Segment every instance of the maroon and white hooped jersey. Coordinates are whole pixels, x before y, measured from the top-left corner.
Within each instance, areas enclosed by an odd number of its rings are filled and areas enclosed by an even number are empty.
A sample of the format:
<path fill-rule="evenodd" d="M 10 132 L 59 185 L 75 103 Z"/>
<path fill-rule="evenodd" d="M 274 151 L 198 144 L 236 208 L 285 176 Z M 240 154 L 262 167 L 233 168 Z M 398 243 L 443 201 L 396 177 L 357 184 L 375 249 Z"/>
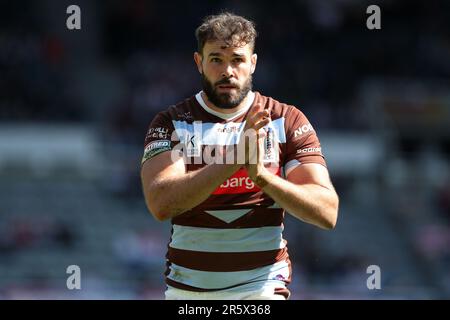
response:
<path fill-rule="evenodd" d="M 185 290 L 198 291 L 223 289 L 259 281 L 278 281 L 289 284 L 291 277 L 291 268 L 285 239 L 282 238 L 284 211 L 248 177 L 246 170 L 243 167 L 226 180 L 202 203 L 188 211 L 172 219 L 172 235 L 168 246 L 166 280 L 168 285 Z M 185 167 L 187 171 L 197 170 L 210 163 L 211 150 L 215 148 L 226 148 L 237 144 L 239 136 L 245 125 L 245 118 L 251 106 L 259 103 L 270 112 L 271 122 L 266 126 L 267 134 L 265 145 L 265 166 L 275 174 L 284 177 L 296 166 L 307 163 L 317 163 L 326 166 L 318 138 L 315 131 L 303 113 L 293 106 L 282 103 L 256 92 L 249 92 L 247 105 L 235 114 L 223 114 L 209 108 L 204 102 L 200 93 L 159 113 L 151 123 L 145 139 L 145 149 L 142 163 L 163 152 L 181 148 L 185 155 Z"/>

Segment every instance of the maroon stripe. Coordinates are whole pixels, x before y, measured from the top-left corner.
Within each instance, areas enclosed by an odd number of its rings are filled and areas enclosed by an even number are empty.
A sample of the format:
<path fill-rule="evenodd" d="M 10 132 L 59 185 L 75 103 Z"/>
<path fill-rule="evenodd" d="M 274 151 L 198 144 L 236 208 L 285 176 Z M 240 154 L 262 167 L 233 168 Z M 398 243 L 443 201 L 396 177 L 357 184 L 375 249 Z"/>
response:
<path fill-rule="evenodd" d="M 276 295 L 281 295 L 286 299 L 288 299 L 289 298 L 291 293 L 290 292 L 287 288 L 275 288 L 274 293 Z"/>
<path fill-rule="evenodd" d="M 207 228 L 236 229 L 234 228 L 254 228 L 268 226 L 282 226 L 284 215 L 284 210 L 279 208 L 270 209 L 266 208 L 256 208 L 239 218 L 229 223 L 221 220 L 203 211 L 192 211 L 184 213 L 172 219 L 172 223 L 177 225 L 194 227 Z"/>
<path fill-rule="evenodd" d="M 208 292 L 217 291 L 217 289 L 205 289 L 191 286 L 177 282 L 171 279 L 166 277 L 166 284 L 170 286 L 175 288 L 189 291 L 202 292 Z"/>
<path fill-rule="evenodd" d="M 288 257 L 287 248 L 257 252 L 218 253 L 204 252 L 177 249 L 169 247 L 167 257 L 170 262 L 186 268 L 202 271 L 223 272 L 244 271 L 254 269 L 276 263 L 277 262 L 285 260 L 289 260 Z"/>
<path fill-rule="evenodd" d="M 274 204 L 274 200 L 262 191 L 258 191 L 260 192 L 237 194 L 212 194 L 202 203 L 192 209 L 205 210 L 222 210 L 229 209 L 235 206 L 237 209 L 246 208 L 253 208 L 256 206 L 264 207 L 268 207 Z"/>
<path fill-rule="evenodd" d="M 235 286 L 227 287 L 229 288 L 208 289 L 200 288 L 191 286 L 181 283 L 180 283 L 168 278 L 166 278 L 166 284 L 172 287 L 179 289 L 188 291 L 201 292 L 211 292 L 220 290 L 224 290 L 240 286 L 245 284 L 240 284 Z M 287 299 L 290 297 L 291 293 L 289 289 L 285 288 L 275 288 L 274 290 L 274 294 L 279 295 L 281 295 Z"/>
<path fill-rule="evenodd" d="M 167 269 L 165 273 L 166 277 L 166 284 L 175 288 L 189 291 L 200 292 L 208 292 L 227 289 L 240 286 L 246 284 L 244 283 L 224 288 L 208 289 L 201 288 L 187 285 L 173 280 L 167 277 L 170 272 L 170 261 L 167 264 Z M 292 273 L 291 262 L 288 255 L 286 250 L 284 260 L 288 263 L 289 269 L 289 278 L 284 280 L 285 283 L 288 284 L 291 282 L 291 277 Z M 287 300 L 290 295 L 290 291 L 288 289 L 276 288 L 274 294 L 280 294 L 286 297 Z"/>

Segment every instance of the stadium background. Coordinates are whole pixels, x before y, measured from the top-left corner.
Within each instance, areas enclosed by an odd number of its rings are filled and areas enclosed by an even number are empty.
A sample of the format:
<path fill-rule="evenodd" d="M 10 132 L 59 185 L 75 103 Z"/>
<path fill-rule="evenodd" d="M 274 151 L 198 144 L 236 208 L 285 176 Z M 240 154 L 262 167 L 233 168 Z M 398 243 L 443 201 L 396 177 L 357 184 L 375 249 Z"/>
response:
<path fill-rule="evenodd" d="M 366 7 L 374 2 L 352 0 L 260 2 L 230 1 L 69 1 L 0 1 L 0 299 L 35 299 L 54 298 L 73 299 L 163 299 L 164 251 L 171 233 L 169 223 L 156 223 L 146 210 L 140 188 L 139 166 L 147 124 L 157 112 L 199 90 L 200 82 L 191 57 L 196 45 L 194 30 L 203 16 L 227 9 L 255 20 L 260 35 L 257 41 L 258 64 L 253 87 L 264 94 L 300 107 L 318 131 L 333 180 L 341 199 L 340 216 L 336 230 L 327 233 L 288 217 L 284 228 L 294 266 L 293 299 L 413 299 L 450 298 L 450 1 L 376 1 L 382 10 L 380 31 L 366 29 Z M 70 31 L 66 28 L 66 9 L 71 3 L 81 6 L 82 30 Z M 73 263 L 81 268 L 81 290 L 68 290 L 66 268 Z M 381 290 L 368 290 L 366 267 L 377 264 L 381 269 Z"/>

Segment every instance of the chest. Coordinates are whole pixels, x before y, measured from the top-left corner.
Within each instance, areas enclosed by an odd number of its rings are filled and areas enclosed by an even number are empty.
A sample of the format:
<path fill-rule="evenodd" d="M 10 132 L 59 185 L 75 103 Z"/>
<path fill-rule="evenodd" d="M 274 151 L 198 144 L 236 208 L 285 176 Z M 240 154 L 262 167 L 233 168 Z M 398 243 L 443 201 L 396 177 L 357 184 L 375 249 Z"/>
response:
<path fill-rule="evenodd" d="M 189 165 L 201 166 L 213 163 L 222 163 L 220 164 L 234 163 L 239 157 L 239 149 L 238 145 L 242 135 L 245 125 L 245 121 L 241 122 L 230 122 L 216 123 L 196 121 L 189 122 L 183 121 L 173 121 L 177 137 L 180 142 L 178 146 L 185 156 L 186 163 Z M 264 162 L 281 165 L 283 158 L 286 138 L 284 118 L 280 118 L 271 121 L 264 129 L 266 132 L 266 137 L 264 141 Z M 256 141 L 249 141 L 250 144 Z"/>

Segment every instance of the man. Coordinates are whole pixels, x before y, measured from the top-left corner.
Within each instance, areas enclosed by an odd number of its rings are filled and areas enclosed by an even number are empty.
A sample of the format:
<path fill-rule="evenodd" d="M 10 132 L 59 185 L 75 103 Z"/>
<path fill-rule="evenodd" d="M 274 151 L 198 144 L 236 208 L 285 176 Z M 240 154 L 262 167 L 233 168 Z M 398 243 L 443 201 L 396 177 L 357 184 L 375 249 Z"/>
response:
<path fill-rule="evenodd" d="M 256 33 L 253 23 L 240 16 L 225 13 L 208 17 L 197 30 L 198 52 L 194 53 L 194 59 L 202 79 L 203 91 L 160 113 L 153 119 L 146 137 L 141 174 L 143 189 L 147 207 L 158 221 L 171 219 L 173 227 L 167 254 L 166 299 L 287 299 L 290 294 L 287 285 L 291 279 L 291 267 L 285 240 L 282 239 L 284 209 L 297 218 L 325 229 L 333 229 L 337 221 L 338 199 L 329 177 L 317 135 L 305 116 L 296 108 L 252 91 L 252 75 L 256 69 L 257 56 L 254 52 Z"/>

